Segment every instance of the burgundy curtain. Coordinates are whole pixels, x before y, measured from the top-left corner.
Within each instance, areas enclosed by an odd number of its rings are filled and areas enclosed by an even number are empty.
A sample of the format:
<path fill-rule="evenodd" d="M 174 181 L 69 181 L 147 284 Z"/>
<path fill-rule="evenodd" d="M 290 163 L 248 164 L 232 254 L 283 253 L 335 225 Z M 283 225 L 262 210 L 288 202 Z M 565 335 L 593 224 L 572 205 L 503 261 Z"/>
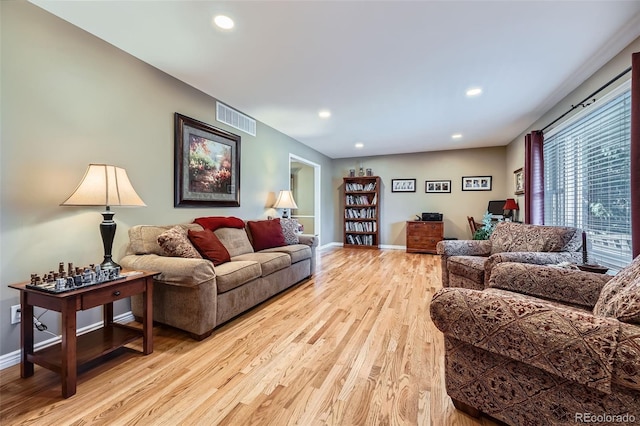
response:
<path fill-rule="evenodd" d="M 533 131 L 525 136 L 525 165 L 524 169 L 525 183 L 525 223 L 532 224 L 544 224 L 544 189 L 543 166 L 543 141 L 544 139 L 542 131 Z"/>
<path fill-rule="evenodd" d="M 637 257 L 640 253 L 640 51 L 632 54 L 631 100 L 631 162 L 630 166 L 631 170 L 631 213 L 632 235 L 632 246 L 633 258 Z"/>

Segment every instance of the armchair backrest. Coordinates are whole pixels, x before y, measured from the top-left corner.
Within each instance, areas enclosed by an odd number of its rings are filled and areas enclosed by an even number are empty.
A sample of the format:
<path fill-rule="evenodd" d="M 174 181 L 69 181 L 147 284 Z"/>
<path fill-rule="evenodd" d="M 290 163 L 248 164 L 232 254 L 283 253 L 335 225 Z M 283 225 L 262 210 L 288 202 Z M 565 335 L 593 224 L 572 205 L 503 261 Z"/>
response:
<path fill-rule="evenodd" d="M 581 233 L 577 228 L 523 224 L 511 222 L 501 222 L 496 227 L 489 238 L 492 244 L 491 253 L 516 252 L 577 252 L 582 248 Z"/>
<path fill-rule="evenodd" d="M 594 314 L 598 316 L 605 316 L 617 318 L 618 320 L 631 323 L 640 324 L 640 254 L 627 266 L 605 285 L 594 308 Z"/>

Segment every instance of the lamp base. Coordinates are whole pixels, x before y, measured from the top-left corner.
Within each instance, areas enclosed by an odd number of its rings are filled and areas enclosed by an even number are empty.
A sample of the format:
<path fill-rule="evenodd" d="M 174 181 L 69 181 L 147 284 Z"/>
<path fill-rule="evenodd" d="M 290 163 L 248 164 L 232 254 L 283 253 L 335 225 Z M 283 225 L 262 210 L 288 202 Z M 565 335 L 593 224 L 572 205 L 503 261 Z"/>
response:
<path fill-rule="evenodd" d="M 111 269 L 120 268 L 122 267 L 110 258 L 108 259 L 105 257 L 103 261 L 100 265 L 101 269 Z"/>
<path fill-rule="evenodd" d="M 114 212 L 111 211 L 108 205 L 105 212 L 102 212 L 103 220 L 100 225 L 100 232 L 102 237 L 104 250 L 104 259 L 100 266 L 104 269 L 112 269 L 121 266 L 112 260 L 112 247 L 116 230 L 116 224 L 113 220 Z"/>

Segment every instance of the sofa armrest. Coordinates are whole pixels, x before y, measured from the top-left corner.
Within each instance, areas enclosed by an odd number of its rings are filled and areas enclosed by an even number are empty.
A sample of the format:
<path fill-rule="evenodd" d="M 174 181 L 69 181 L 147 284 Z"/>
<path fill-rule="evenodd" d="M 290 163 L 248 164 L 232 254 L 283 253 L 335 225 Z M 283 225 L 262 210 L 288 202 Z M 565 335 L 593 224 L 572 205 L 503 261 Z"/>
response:
<path fill-rule="evenodd" d="M 311 275 L 315 275 L 316 265 L 316 250 L 319 243 L 318 237 L 314 235 L 310 234 L 299 234 L 299 244 L 308 245 L 311 250 L 311 266 L 310 271 Z"/>
<path fill-rule="evenodd" d="M 474 290 L 462 288 L 443 288 L 433 296 L 430 307 L 431 317 L 436 327 L 448 336 L 482 349 L 534 366 L 552 374 L 610 394 L 614 358 L 616 354 L 620 324 L 616 319 L 597 317 L 589 312 L 569 307 L 562 307 L 531 297 L 496 289 Z"/>
<path fill-rule="evenodd" d="M 519 263 L 505 262 L 497 265 L 493 268 L 489 282 L 488 287 L 498 288 L 565 303 L 577 305 L 591 309 L 595 306 L 604 285 L 613 277 L 608 275 L 585 272 L 575 269 L 566 269 L 558 267 Z"/>
<path fill-rule="evenodd" d="M 491 242 L 488 240 L 444 240 L 437 243 L 436 249 L 438 254 L 446 256 L 456 256 L 460 255 L 473 256 L 489 256 L 491 252 Z"/>
<path fill-rule="evenodd" d="M 543 265 L 557 264 L 563 262 L 576 263 L 580 261 L 581 254 L 577 252 L 503 252 L 492 254 L 485 263 L 485 282 L 489 282 L 494 267 L 498 264 L 504 262 L 513 262 Z"/>
<path fill-rule="evenodd" d="M 198 259 L 160 256 L 155 254 L 147 254 L 143 255 L 128 255 L 119 260 L 124 269 L 158 271 L 159 275 L 155 279 L 158 281 L 178 286 L 193 287 L 214 280 L 216 276 L 213 263 L 205 259 Z"/>
<path fill-rule="evenodd" d="M 318 239 L 317 236 L 310 234 L 300 234 L 299 237 L 299 243 L 302 244 L 307 245 L 313 248 L 317 247 L 318 243 Z"/>

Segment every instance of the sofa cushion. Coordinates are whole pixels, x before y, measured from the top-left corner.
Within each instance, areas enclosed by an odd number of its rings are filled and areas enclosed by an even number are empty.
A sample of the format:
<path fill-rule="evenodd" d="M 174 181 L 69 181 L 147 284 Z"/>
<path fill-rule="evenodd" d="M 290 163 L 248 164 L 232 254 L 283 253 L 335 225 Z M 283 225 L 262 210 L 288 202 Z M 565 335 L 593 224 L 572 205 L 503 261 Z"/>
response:
<path fill-rule="evenodd" d="M 200 224 L 203 228 L 213 231 L 220 228 L 233 228 L 244 229 L 245 225 L 244 221 L 242 219 L 235 217 L 230 217 L 215 216 L 211 217 L 202 217 L 194 219 L 194 223 Z"/>
<path fill-rule="evenodd" d="M 165 255 L 173 257 L 194 258 L 203 258 L 189 240 L 186 228 L 175 226 L 174 227 L 160 234 L 157 238 L 158 244 L 163 250 Z"/>
<path fill-rule="evenodd" d="M 299 222 L 295 219 L 282 218 L 280 221 L 282 227 L 282 231 L 285 239 L 286 244 L 290 245 L 299 243 L 298 228 L 299 230 Z"/>
<path fill-rule="evenodd" d="M 228 262 L 215 267 L 217 290 L 218 293 L 223 293 L 233 289 L 258 278 L 261 276 L 261 269 L 260 264 L 254 261 L 239 261 Z"/>
<path fill-rule="evenodd" d="M 576 228 L 549 226 L 520 224 L 511 222 L 503 222 L 498 224 L 489 238 L 492 244 L 491 251 L 492 254 L 503 252 L 559 252 L 563 251 L 574 252 L 578 251 L 581 247 L 581 235 Z"/>
<path fill-rule="evenodd" d="M 640 255 L 633 262 L 622 270 L 612 279 L 605 285 L 594 308 L 594 314 L 600 316 L 614 317 L 623 322 L 636 323 L 640 324 Z"/>
<path fill-rule="evenodd" d="M 240 255 L 253 252 L 253 248 L 249 240 L 245 229 L 233 228 L 220 228 L 214 231 L 214 232 L 219 239 L 228 251 L 231 258 Z"/>
<path fill-rule="evenodd" d="M 452 256 L 448 258 L 447 267 L 449 274 L 459 275 L 478 283 L 482 283 L 484 279 L 484 265 L 488 258 L 487 257 L 473 256 Z"/>
<path fill-rule="evenodd" d="M 188 235 L 189 239 L 201 255 L 212 262 L 216 266 L 230 261 L 230 255 L 224 246 L 212 230 L 206 229 L 202 231 L 189 230 Z"/>
<path fill-rule="evenodd" d="M 246 223 L 251 234 L 252 244 L 255 251 L 259 251 L 265 249 L 287 245 L 286 243 L 279 217 L 273 220 L 249 221 Z"/>
<path fill-rule="evenodd" d="M 136 225 L 130 228 L 128 232 L 130 241 L 129 250 L 134 254 L 142 255 L 143 254 L 156 254 L 161 256 L 165 256 L 165 251 L 160 246 L 158 242 L 158 236 L 164 232 L 176 226 L 179 226 L 186 229 L 202 230 L 203 228 L 197 224 L 181 224 L 177 225 L 167 225 L 163 226 L 153 225 Z"/>
<path fill-rule="evenodd" d="M 250 261 L 259 262 L 262 272 L 261 276 L 264 277 L 273 273 L 291 266 L 291 257 L 285 253 L 276 253 L 261 252 L 257 253 L 249 253 L 233 257 L 231 261 Z"/>
<path fill-rule="evenodd" d="M 291 263 L 293 264 L 299 262 L 303 260 L 310 259 L 312 254 L 311 249 L 309 246 L 301 244 L 294 244 L 290 245 L 262 250 L 261 253 L 270 252 L 277 252 L 284 253 L 288 254 L 291 258 Z"/>

